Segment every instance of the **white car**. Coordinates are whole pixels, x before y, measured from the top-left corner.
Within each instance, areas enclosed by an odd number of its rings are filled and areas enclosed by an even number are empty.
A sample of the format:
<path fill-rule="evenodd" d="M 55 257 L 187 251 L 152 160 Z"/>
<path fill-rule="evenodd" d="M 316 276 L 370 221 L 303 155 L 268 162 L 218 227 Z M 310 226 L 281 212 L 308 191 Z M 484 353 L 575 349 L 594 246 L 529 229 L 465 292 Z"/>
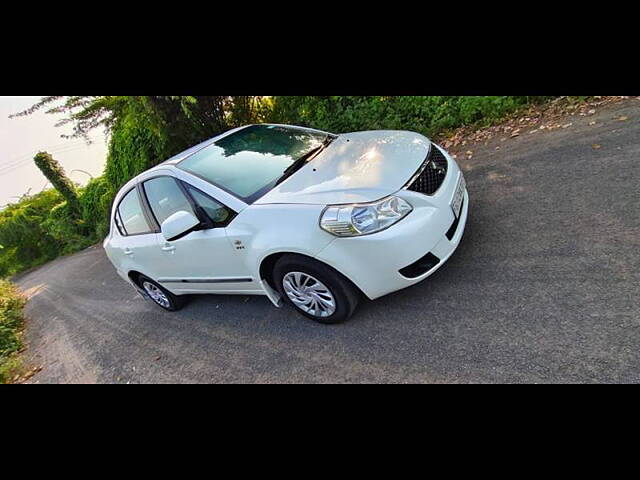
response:
<path fill-rule="evenodd" d="M 177 155 L 129 181 L 116 196 L 112 210 L 110 232 L 103 245 L 119 275 L 137 289 L 140 294 L 167 310 L 178 310 L 186 294 L 265 294 L 276 307 L 286 302 L 307 317 L 323 323 L 339 323 L 352 315 L 362 295 L 374 299 L 420 282 L 437 270 L 454 252 L 462 237 L 470 204 L 462 172 L 448 153 L 420 134 L 403 131 L 367 131 L 337 135 L 306 128 L 282 125 L 258 124 L 234 129 Z"/>

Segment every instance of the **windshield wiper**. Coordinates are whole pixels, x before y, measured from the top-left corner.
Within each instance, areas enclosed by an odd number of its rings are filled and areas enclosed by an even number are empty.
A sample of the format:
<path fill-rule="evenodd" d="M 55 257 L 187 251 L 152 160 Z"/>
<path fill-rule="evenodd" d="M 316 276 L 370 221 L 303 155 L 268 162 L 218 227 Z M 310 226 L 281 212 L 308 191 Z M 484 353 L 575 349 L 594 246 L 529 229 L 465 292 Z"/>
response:
<path fill-rule="evenodd" d="M 298 170 L 313 157 L 328 146 L 338 136 L 331 135 L 329 134 L 323 141 L 321 145 L 311 150 L 301 157 L 295 161 L 284 170 L 283 174 L 277 181 L 275 185 L 279 184 Z"/>

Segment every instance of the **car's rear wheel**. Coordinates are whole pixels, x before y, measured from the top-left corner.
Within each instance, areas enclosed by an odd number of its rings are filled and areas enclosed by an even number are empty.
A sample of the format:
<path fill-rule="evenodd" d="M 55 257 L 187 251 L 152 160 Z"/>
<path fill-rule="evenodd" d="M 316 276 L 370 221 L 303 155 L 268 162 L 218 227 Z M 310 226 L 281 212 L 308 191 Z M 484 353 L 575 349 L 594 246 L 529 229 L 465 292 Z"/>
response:
<path fill-rule="evenodd" d="M 162 308 L 168 311 L 178 311 L 184 304 L 184 299 L 173 294 L 156 282 L 143 275 L 140 275 L 137 281 L 138 285 L 145 291 L 151 301 Z"/>
<path fill-rule="evenodd" d="M 282 256 L 275 264 L 273 274 L 273 281 L 285 301 L 300 313 L 320 323 L 333 324 L 346 321 L 354 312 L 359 302 L 360 294 L 353 284 L 338 272 L 325 264 L 303 256 L 290 254 Z"/>

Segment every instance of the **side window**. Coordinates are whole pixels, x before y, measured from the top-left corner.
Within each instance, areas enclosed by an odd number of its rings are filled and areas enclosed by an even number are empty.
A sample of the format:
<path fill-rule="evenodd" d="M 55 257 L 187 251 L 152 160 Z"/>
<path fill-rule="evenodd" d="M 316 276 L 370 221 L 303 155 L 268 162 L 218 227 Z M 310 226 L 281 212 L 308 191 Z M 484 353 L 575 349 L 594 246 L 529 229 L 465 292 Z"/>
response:
<path fill-rule="evenodd" d="M 228 223 L 233 217 L 235 213 L 225 206 L 194 187 L 187 184 L 183 183 L 191 196 L 197 205 L 202 208 L 202 209 L 213 223 L 217 225 Z"/>
<path fill-rule="evenodd" d="M 121 201 L 116 212 L 115 221 L 120 233 L 124 235 L 133 235 L 147 233 L 151 233 L 151 230 L 145 218 L 136 188 L 127 193 Z"/>
<path fill-rule="evenodd" d="M 196 216 L 188 200 L 175 180 L 171 177 L 163 176 L 146 181 L 143 185 L 150 207 L 159 225 L 160 225 L 170 216 L 179 211 L 186 211 Z"/>

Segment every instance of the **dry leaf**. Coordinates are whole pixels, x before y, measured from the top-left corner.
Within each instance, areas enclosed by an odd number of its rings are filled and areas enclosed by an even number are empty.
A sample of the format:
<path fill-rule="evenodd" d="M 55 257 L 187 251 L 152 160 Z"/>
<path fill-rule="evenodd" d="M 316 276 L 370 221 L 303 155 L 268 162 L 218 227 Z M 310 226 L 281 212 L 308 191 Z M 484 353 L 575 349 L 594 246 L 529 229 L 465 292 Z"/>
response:
<path fill-rule="evenodd" d="M 617 119 L 619 121 L 624 121 L 628 120 L 628 117 L 626 116 L 622 116 Z"/>
<path fill-rule="evenodd" d="M 597 144 L 592 144 L 592 148 L 595 149 L 600 149 L 601 147 L 601 145 Z"/>
<path fill-rule="evenodd" d="M 569 127 L 572 126 L 572 123 L 568 123 L 562 126 L 563 130 L 564 129 Z"/>

